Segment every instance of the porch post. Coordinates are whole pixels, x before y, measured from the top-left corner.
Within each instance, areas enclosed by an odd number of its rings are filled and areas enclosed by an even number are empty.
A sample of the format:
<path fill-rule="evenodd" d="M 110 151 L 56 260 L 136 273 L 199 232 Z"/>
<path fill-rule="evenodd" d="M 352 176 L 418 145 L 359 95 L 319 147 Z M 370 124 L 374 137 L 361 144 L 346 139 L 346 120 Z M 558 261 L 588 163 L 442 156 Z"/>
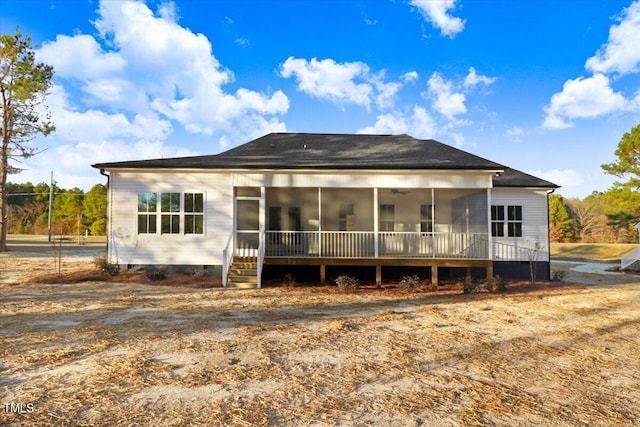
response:
<path fill-rule="evenodd" d="M 266 228 L 265 223 L 266 225 L 266 190 L 264 186 L 261 186 L 260 189 L 259 212 L 259 230 L 265 230 Z"/>
<path fill-rule="evenodd" d="M 434 188 L 431 188 L 431 210 L 432 208 L 431 219 L 432 224 L 431 231 L 431 237 L 432 243 L 431 247 L 432 251 L 432 258 L 435 258 L 435 245 L 436 247 L 435 236 L 436 229 L 435 226 L 435 192 Z"/>
<path fill-rule="evenodd" d="M 324 263 L 321 263 L 320 266 L 320 284 L 323 285 L 326 283 L 326 267 Z"/>
<path fill-rule="evenodd" d="M 487 204 L 488 204 L 487 208 L 488 230 L 488 259 L 493 260 L 493 238 L 492 234 L 491 211 L 491 207 L 492 201 L 491 192 L 491 188 L 487 188 Z"/>
<path fill-rule="evenodd" d="M 431 281 L 433 285 L 437 286 L 438 284 L 438 268 L 437 264 L 433 264 L 431 268 L 431 277 L 432 275 Z"/>
<path fill-rule="evenodd" d="M 375 258 L 379 258 L 379 229 L 378 210 L 379 212 L 378 205 L 378 188 L 374 186 L 373 191 L 373 207 L 374 229 L 374 254 Z"/>
<path fill-rule="evenodd" d="M 322 257 L 322 198 L 322 188 L 318 186 L 318 257 Z M 324 264 L 321 267 L 321 282 L 324 283 Z"/>

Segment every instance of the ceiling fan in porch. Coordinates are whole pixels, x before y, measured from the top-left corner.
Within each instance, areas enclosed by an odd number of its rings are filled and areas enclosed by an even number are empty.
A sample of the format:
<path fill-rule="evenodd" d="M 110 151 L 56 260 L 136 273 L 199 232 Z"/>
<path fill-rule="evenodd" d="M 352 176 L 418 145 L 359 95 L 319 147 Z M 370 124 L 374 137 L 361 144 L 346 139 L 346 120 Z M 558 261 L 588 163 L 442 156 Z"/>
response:
<path fill-rule="evenodd" d="M 391 194 L 398 194 L 403 195 L 408 194 L 408 191 L 403 191 L 396 188 L 393 188 L 390 190 Z"/>

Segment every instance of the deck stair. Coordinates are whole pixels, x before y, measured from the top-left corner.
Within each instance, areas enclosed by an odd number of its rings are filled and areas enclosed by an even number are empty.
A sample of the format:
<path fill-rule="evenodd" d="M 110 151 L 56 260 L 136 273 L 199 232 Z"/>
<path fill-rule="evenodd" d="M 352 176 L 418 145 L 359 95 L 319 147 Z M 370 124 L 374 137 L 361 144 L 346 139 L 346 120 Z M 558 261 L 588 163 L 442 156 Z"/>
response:
<path fill-rule="evenodd" d="M 234 257 L 229 272 L 227 280 L 227 288 L 248 289 L 253 289 L 257 288 L 258 281 L 257 276 L 258 262 L 256 257 Z"/>

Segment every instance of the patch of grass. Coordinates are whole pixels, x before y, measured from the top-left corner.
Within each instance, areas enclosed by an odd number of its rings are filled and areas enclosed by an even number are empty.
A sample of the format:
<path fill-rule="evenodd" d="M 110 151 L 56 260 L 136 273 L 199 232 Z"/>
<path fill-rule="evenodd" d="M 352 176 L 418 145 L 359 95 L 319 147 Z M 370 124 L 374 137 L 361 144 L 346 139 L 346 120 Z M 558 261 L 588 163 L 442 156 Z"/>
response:
<path fill-rule="evenodd" d="M 623 256 L 639 246 L 635 244 L 614 244 L 588 243 L 551 243 L 551 258 L 559 260 L 565 259 L 570 260 L 612 261 L 618 261 Z"/>

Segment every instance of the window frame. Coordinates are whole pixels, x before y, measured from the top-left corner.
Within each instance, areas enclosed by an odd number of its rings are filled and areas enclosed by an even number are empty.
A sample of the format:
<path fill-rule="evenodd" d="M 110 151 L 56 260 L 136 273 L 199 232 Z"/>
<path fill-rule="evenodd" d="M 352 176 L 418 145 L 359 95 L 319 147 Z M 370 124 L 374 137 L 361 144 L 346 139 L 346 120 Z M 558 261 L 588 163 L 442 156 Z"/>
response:
<path fill-rule="evenodd" d="M 204 193 L 192 192 L 185 192 L 183 195 L 184 199 L 182 203 L 184 220 L 184 234 L 195 234 L 197 235 L 204 234 L 204 208 L 205 202 L 204 197 Z M 188 207 L 187 200 L 189 195 L 192 199 L 191 206 Z M 197 201 L 198 197 L 199 195 L 201 199 L 199 206 Z M 200 211 L 196 210 L 199 207 Z"/>
<path fill-rule="evenodd" d="M 161 225 L 160 230 L 161 234 L 181 234 L 180 231 L 181 201 L 182 197 L 180 192 L 162 192 L 160 198 Z M 177 196 L 177 203 L 175 199 Z"/>
<path fill-rule="evenodd" d="M 138 192 L 137 224 L 137 234 L 157 234 L 158 230 L 157 224 L 158 200 L 158 195 L 154 192 L 148 192 Z"/>
<path fill-rule="evenodd" d="M 491 237 L 508 237 L 519 238 L 523 237 L 523 205 L 491 205 Z"/>
<path fill-rule="evenodd" d="M 420 233 L 433 233 L 433 204 L 420 204 Z"/>
<path fill-rule="evenodd" d="M 523 209 L 522 205 L 507 205 L 507 216 L 506 220 L 507 228 L 507 237 L 522 237 L 523 233 Z"/>

